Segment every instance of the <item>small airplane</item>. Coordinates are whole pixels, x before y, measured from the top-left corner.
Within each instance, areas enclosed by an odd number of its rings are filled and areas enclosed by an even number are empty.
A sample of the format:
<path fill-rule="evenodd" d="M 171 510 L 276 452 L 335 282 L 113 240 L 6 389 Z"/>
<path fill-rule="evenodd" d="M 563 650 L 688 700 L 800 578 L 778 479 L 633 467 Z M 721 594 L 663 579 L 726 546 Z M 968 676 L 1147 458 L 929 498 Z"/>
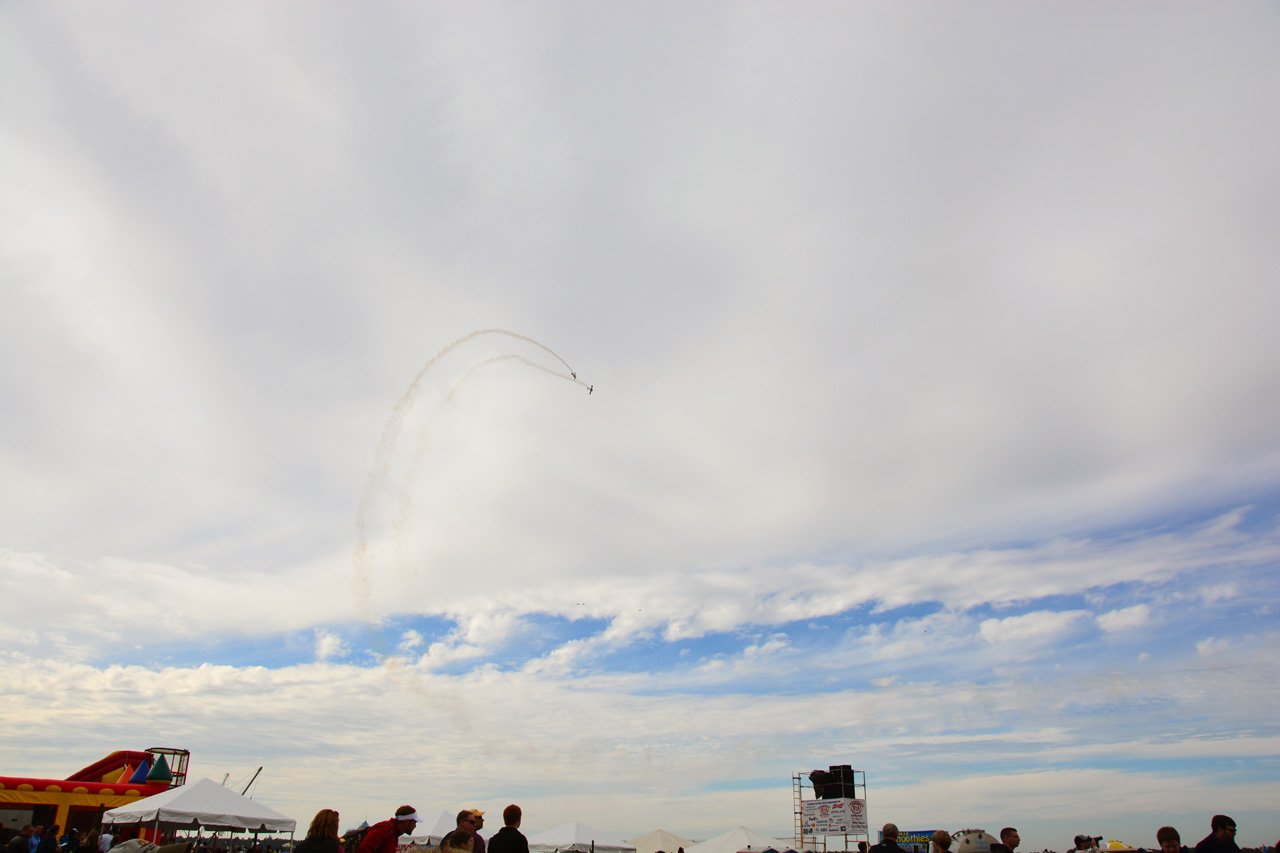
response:
<path fill-rule="evenodd" d="M 592 384 L 590 387 L 589 385 L 588 391 L 589 395 L 593 393 L 594 387 Z"/>
<path fill-rule="evenodd" d="M 576 380 L 577 379 L 576 372 L 575 372 L 571 370 L 571 377 Z"/>

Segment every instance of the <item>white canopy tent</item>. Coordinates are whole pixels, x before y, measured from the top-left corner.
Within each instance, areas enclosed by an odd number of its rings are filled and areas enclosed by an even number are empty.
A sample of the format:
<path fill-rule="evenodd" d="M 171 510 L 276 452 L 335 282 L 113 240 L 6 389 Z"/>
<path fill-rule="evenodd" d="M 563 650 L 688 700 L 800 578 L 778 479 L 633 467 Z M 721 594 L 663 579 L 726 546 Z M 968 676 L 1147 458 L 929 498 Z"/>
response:
<path fill-rule="evenodd" d="M 780 850 L 790 846 L 784 842 L 744 826 L 740 826 L 714 838 L 686 847 L 686 853 L 739 853 L 739 851 L 763 851 L 769 849 Z"/>
<path fill-rule="evenodd" d="M 630 841 L 638 853 L 657 853 L 662 850 L 666 853 L 676 853 L 681 847 L 688 848 L 692 846 L 694 842 L 669 832 L 663 829 L 658 829 Z"/>
<path fill-rule="evenodd" d="M 635 847 L 622 839 L 577 822 L 572 822 L 528 838 L 531 853 L 556 853 L 556 851 L 576 851 L 576 853 L 590 853 L 590 851 L 607 851 L 614 853 L 635 851 Z"/>
<path fill-rule="evenodd" d="M 141 824 L 171 829 L 207 830 L 216 832 L 233 831 L 294 833 L 296 821 L 207 778 L 194 783 L 174 788 L 127 805 L 108 810 L 101 817 L 104 824 Z"/>
<path fill-rule="evenodd" d="M 417 844 L 421 846 L 437 846 L 446 834 L 456 829 L 456 814 L 441 810 L 435 817 L 424 818 L 413 835 L 401 839 L 400 844 Z"/>

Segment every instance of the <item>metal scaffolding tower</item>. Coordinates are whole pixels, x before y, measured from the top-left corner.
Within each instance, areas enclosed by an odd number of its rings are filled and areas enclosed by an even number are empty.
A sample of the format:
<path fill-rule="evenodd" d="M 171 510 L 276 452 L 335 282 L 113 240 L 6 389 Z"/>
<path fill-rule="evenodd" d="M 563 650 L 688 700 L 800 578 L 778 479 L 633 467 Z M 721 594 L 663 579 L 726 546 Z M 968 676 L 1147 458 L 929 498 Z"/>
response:
<path fill-rule="evenodd" d="M 858 841 L 870 841 L 870 827 L 866 833 L 851 832 L 833 835 L 821 834 L 803 835 L 803 801 L 819 799 L 808 780 L 808 773 L 804 771 L 794 773 L 792 779 L 794 823 L 794 846 L 797 851 L 845 851 L 855 849 Z M 853 798 L 866 802 L 866 780 L 865 771 L 852 770 Z M 840 846 L 829 846 L 828 839 L 840 839 Z M 805 796 L 806 789 L 811 792 L 809 796 Z M 852 841 L 853 848 L 849 848 Z"/>

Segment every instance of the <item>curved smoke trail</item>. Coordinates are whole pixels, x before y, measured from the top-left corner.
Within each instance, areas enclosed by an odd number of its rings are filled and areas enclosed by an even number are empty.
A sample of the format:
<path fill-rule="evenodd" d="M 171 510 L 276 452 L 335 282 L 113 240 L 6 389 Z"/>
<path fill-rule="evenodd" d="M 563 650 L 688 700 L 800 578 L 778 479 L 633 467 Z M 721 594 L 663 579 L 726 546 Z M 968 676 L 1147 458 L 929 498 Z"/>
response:
<path fill-rule="evenodd" d="M 429 442 L 430 431 L 428 426 L 423 426 L 400 491 L 396 514 L 393 520 L 393 543 L 397 564 L 402 580 L 407 581 L 410 573 L 407 535 L 412 515 L 412 489 L 418 478 Z M 508 353 L 489 358 L 474 365 L 452 386 L 447 396 L 437 405 L 436 414 L 450 405 L 462 387 L 481 369 L 503 361 L 517 361 L 561 379 L 580 382 L 571 375 L 552 370 L 521 355 Z"/>
<path fill-rule="evenodd" d="M 366 620 L 372 618 L 370 571 L 368 563 L 367 522 L 371 503 L 378 487 L 386 477 L 390 466 L 390 461 L 406 419 L 415 406 L 419 388 L 425 375 L 444 357 L 463 344 L 483 335 L 501 335 L 528 342 L 542 349 L 558 360 L 569 371 L 569 375 L 556 372 L 520 356 L 511 356 L 537 369 L 586 387 L 586 383 L 579 379 L 568 363 L 557 353 L 533 338 L 503 329 L 482 329 L 467 334 L 448 344 L 424 364 L 395 405 L 376 448 L 373 464 L 358 506 L 356 518 L 357 541 L 354 556 L 357 605 Z M 452 398 L 458 387 L 480 366 L 507 358 L 503 356 L 475 366 L 454 386 L 445 402 Z M 397 517 L 397 523 L 403 525 L 408 512 L 403 510 Z M 415 455 L 415 465 L 420 463 L 418 451 Z M 401 554 L 401 547 L 397 545 L 397 555 Z"/>

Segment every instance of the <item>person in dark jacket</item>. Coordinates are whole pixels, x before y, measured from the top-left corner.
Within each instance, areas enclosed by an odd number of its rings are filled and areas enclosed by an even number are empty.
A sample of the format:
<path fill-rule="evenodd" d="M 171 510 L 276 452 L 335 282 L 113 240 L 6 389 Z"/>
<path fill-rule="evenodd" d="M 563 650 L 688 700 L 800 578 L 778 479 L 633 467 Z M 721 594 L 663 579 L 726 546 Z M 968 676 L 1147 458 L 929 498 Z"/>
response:
<path fill-rule="evenodd" d="M 1235 840 L 1237 828 L 1234 820 L 1227 815 L 1214 815 L 1211 821 L 1211 834 L 1199 842 L 1196 846 L 1196 853 L 1239 853 L 1239 848 Z"/>
<path fill-rule="evenodd" d="M 33 828 L 29 823 L 22 827 L 20 833 L 11 838 L 6 846 L 7 853 L 28 853 L 29 849 L 29 841 L 33 833 Z"/>
<path fill-rule="evenodd" d="M 898 827 L 892 823 L 886 823 L 883 827 L 881 832 L 882 840 L 871 847 L 869 853 L 904 853 L 897 843 L 897 839 L 899 832 Z"/>
<path fill-rule="evenodd" d="M 530 853 L 527 839 L 519 830 L 522 818 L 522 810 L 518 805 L 510 804 L 503 811 L 504 826 L 488 842 L 487 849 L 488 853 Z"/>
<path fill-rule="evenodd" d="M 58 853 L 58 837 L 60 829 L 60 825 L 54 824 L 44 832 L 36 849 L 36 853 Z"/>
<path fill-rule="evenodd" d="M 314 817 L 307 832 L 306 837 L 294 847 L 294 853 L 341 853 L 341 844 L 338 833 L 339 823 L 339 813 L 331 809 L 321 809 Z"/>
<path fill-rule="evenodd" d="M 471 832 L 473 837 L 473 843 L 472 850 L 476 853 L 486 853 L 486 843 L 484 838 L 480 835 L 479 831 L 483 826 L 483 811 L 474 809 L 466 809 L 459 812 L 456 818 L 456 829 L 465 829 Z"/>
<path fill-rule="evenodd" d="M 397 809 L 394 818 L 372 825 L 357 849 L 357 853 L 396 853 L 399 835 L 409 834 L 421 819 L 417 816 L 416 809 L 406 805 Z"/>

